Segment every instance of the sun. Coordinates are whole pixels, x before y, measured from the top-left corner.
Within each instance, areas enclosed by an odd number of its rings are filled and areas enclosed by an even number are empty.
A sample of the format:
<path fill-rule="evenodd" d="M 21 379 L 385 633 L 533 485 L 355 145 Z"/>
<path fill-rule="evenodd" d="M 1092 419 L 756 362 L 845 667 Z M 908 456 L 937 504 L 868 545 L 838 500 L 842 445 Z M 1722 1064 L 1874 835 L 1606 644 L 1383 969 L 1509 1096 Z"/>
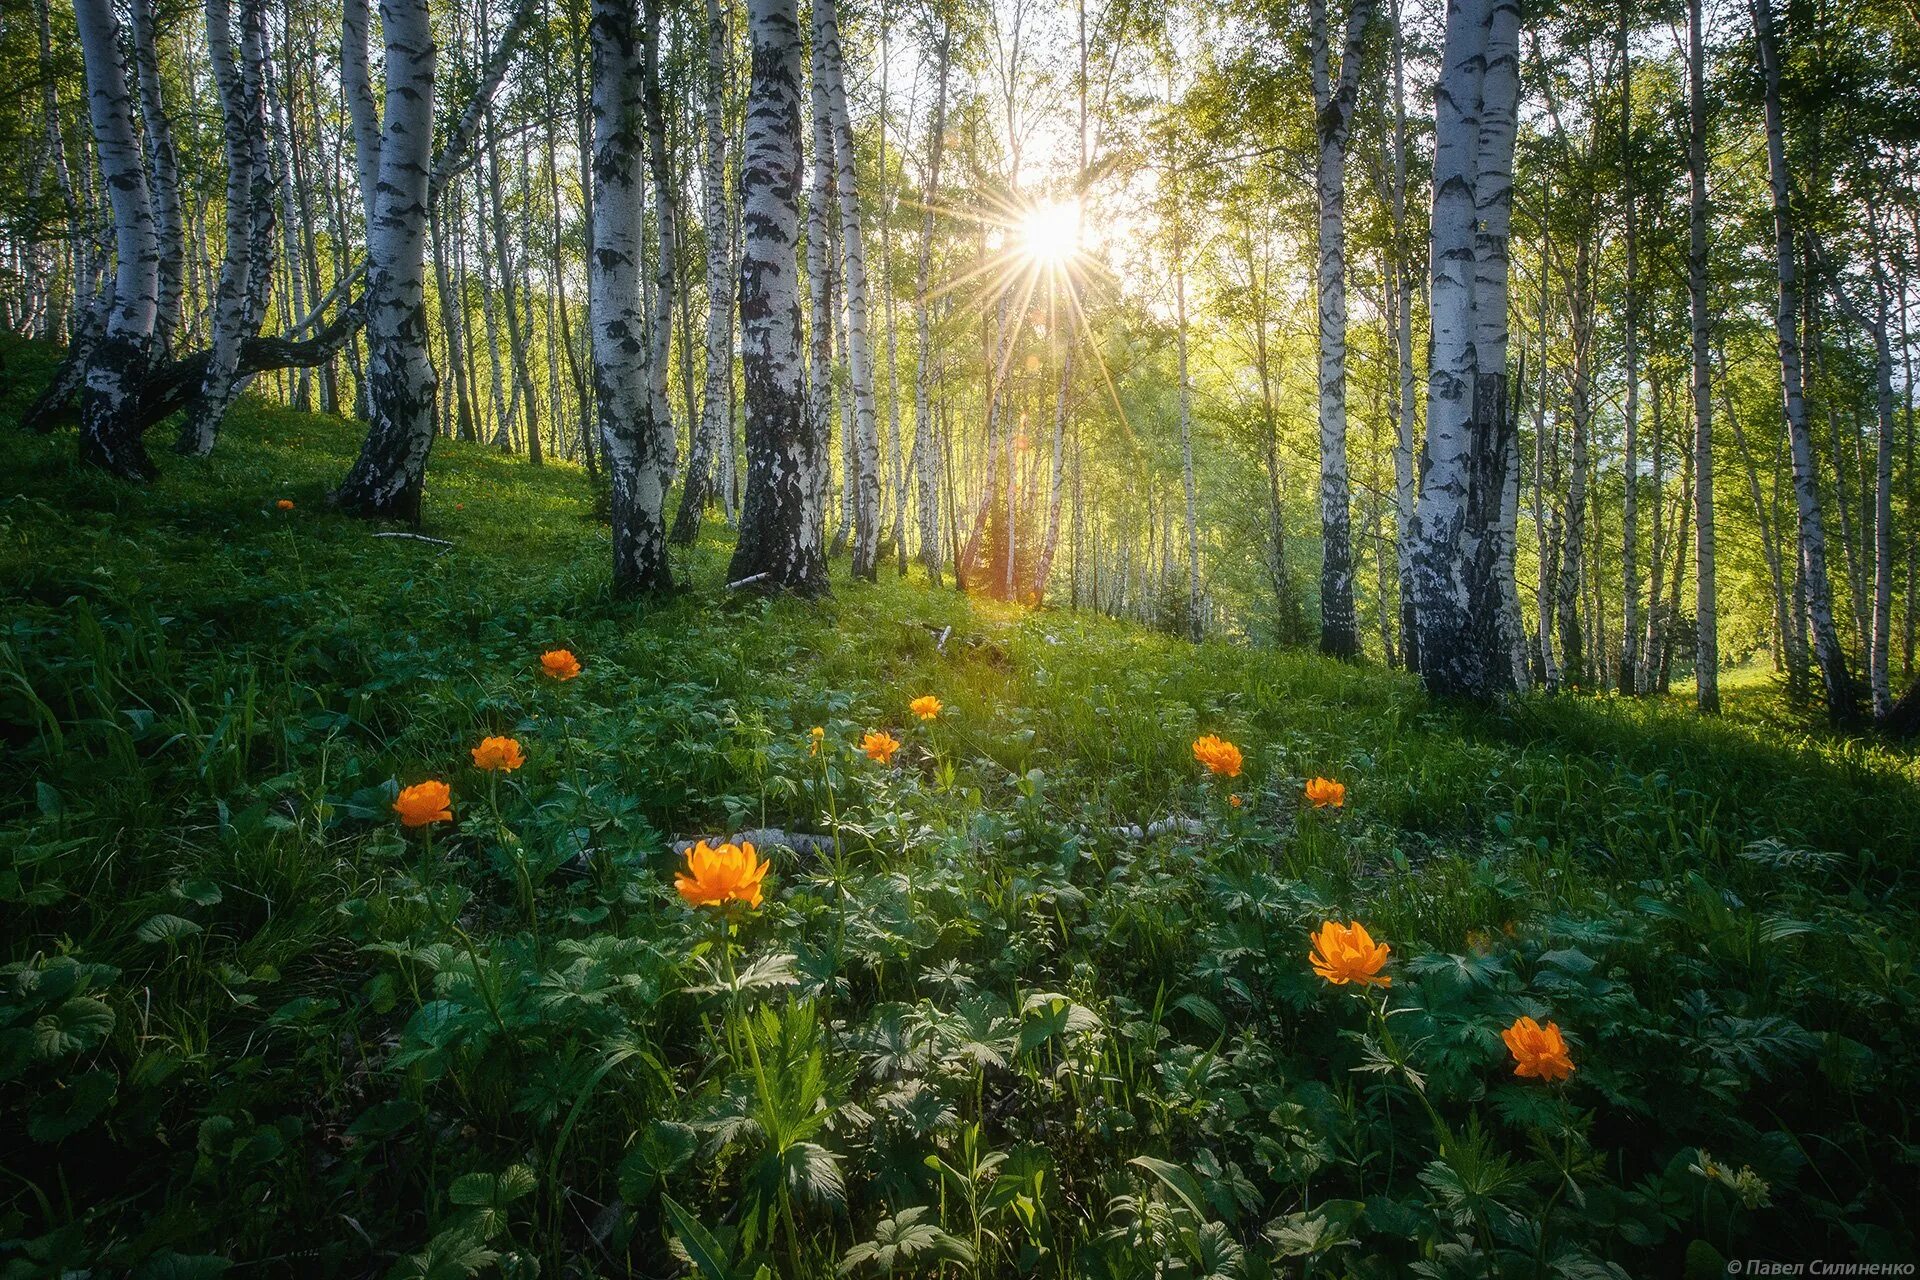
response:
<path fill-rule="evenodd" d="M 1077 200 L 1034 204 L 1021 215 L 1018 225 L 1020 251 L 1029 259 L 1042 266 L 1055 267 L 1063 265 L 1076 256 L 1080 249 L 1080 210 Z"/>

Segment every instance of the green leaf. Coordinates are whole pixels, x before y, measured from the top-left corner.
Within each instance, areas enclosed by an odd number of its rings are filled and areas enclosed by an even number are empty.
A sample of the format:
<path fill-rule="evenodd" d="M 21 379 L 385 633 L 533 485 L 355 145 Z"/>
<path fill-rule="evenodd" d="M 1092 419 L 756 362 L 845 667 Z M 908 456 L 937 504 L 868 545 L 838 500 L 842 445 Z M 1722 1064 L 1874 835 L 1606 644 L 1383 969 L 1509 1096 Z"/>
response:
<path fill-rule="evenodd" d="M 1198 1183 L 1188 1171 L 1180 1166 L 1151 1156 L 1139 1156 L 1128 1162 L 1152 1174 L 1179 1197 L 1196 1218 L 1205 1219 L 1205 1196 Z"/>
<path fill-rule="evenodd" d="M 202 931 L 202 926 L 188 919 L 167 913 L 158 913 L 143 923 L 136 932 L 140 940 L 150 944 L 171 943 Z"/>
<path fill-rule="evenodd" d="M 91 997 L 76 997 L 65 1001 L 34 1023 L 34 1046 L 37 1058 L 48 1059 L 82 1052 L 96 1046 L 112 1030 L 116 1017 L 109 1006 Z"/>
<path fill-rule="evenodd" d="M 44 781 L 36 781 L 35 786 L 36 805 L 42 816 L 50 818 L 58 817 L 64 808 L 61 797 L 55 789 Z"/>
<path fill-rule="evenodd" d="M 707 1280 L 734 1280 L 734 1275 L 717 1240 L 685 1209 L 670 1196 L 662 1192 L 661 1199 L 673 1230 L 694 1265 Z"/>
<path fill-rule="evenodd" d="M 413 1123 L 425 1112 L 419 1103 L 403 1099 L 392 1099 L 374 1105 L 354 1120 L 347 1130 L 348 1136 L 376 1139 L 390 1138 Z"/>

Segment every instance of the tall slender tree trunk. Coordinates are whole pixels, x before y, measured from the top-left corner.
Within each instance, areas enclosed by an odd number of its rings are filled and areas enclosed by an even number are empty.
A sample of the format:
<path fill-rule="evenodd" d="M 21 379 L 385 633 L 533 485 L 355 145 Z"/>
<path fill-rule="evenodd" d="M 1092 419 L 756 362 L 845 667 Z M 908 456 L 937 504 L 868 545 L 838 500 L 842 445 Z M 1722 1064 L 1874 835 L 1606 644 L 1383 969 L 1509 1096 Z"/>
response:
<path fill-rule="evenodd" d="M 1631 696 L 1639 692 L 1638 681 L 1641 620 L 1639 615 L 1638 512 L 1639 468 L 1638 433 L 1639 388 L 1637 211 L 1634 186 L 1635 168 L 1629 7 L 1621 4 L 1619 39 L 1622 65 L 1620 146 L 1624 216 L 1625 273 L 1623 307 L 1625 383 L 1624 406 L 1623 524 L 1621 537 L 1622 623 L 1618 684 L 1621 693 Z"/>
<path fill-rule="evenodd" d="M 1690 172 L 1689 289 L 1692 336 L 1696 552 L 1696 704 L 1701 713 L 1719 712 L 1715 524 L 1713 506 L 1711 344 L 1707 270 L 1708 242 L 1706 168 L 1706 116 L 1704 39 L 1701 0 L 1689 0 L 1689 168 Z"/>
<path fill-rule="evenodd" d="M 185 248 L 176 150 L 170 118 L 163 99 L 155 25 L 154 0 L 133 0 L 130 8 L 141 117 L 144 126 L 155 234 L 159 253 L 153 351 L 154 358 L 167 358 L 173 353 L 174 337 L 180 325 Z"/>
<path fill-rule="evenodd" d="M 1515 111 L 1518 14 L 1511 0 L 1448 0 L 1444 61 L 1436 91 L 1436 142 L 1431 239 L 1431 323 L 1427 437 L 1417 514 L 1415 578 L 1422 673 L 1431 689 L 1442 694 L 1486 699 L 1512 684 L 1512 667 L 1503 631 L 1499 525 L 1506 491 L 1502 470 L 1509 455 L 1501 436 L 1506 425 L 1504 350 L 1491 368 L 1479 362 L 1477 308 L 1483 300 L 1504 310 L 1506 255 L 1504 218 L 1510 202 L 1510 126 L 1503 121 Z"/>
<path fill-rule="evenodd" d="M 155 474 L 132 410 L 148 363 L 158 309 L 160 254 L 143 160 L 135 134 L 117 23 L 110 0 L 76 0 L 75 13 L 84 62 L 90 122 L 99 166 L 111 205 L 117 263 L 111 302 L 101 335 L 89 351 L 81 394 L 81 451 L 83 459 L 125 479 L 146 479 Z"/>
<path fill-rule="evenodd" d="M 696 542 L 704 509 L 712 497 L 715 461 L 724 450 L 723 433 L 731 433 L 733 290 L 731 286 L 730 237 L 725 189 L 726 167 L 724 104 L 728 25 L 718 0 L 706 0 L 706 56 L 703 101 L 704 146 L 702 174 L 708 311 L 705 335 L 705 370 L 699 426 L 694 436 L 671 540 L 686 545 Z"/>
<path fill-rule="evenodd" d="M 833 136 L 827 99 L 824 44 L 816 34 L 810 50 L 809 98 L 812 146 L 806 217 L 806 265 L 809 307 L 807 388 L 809 415 L 818 443 L 819 466 L 808 477 L 820 489 L 815 502 L 825 516 L 830 478 L 834 412 L 833 341 L 833 269 L 829 229 L 834 165 Z M 835 541 L 836 554 L 850 534 L 850 507 L 843 501 Z"/>
<path fill-rule="evenodd" d="M 1799 560 L 1814 653 L 1822 675 L 1830 717 L 1838 723 L 1850 722 L 1858 716 L 1857 695 L 1833 619 L 1825 535 L 1820 506 L 1810 424 L 1806 408 L 1799 336 L 1800 293 L 1797 278 L 1795 235 L 1781 114 L 1779 57 L 1774 38 L 1770 0 L 1753 0 L 1757 43 L 1763 75 L 1765 119 L 1775 241 L 1776 293 L 1776 334 L 1798 514 Z"/>
<path fill-rule="evenodd" d="M 746 391 L 747 482 L 739 538 L 729 573 L 737 581 L 764 574 L 766 585 L 811 595 L 826 593 L 828 580 L 823 556 L 819 474 L 825 460 L 818 434 L 807 413 L 801 345 L 801 302 L 796 280 L 801 144 L 800 70 L 802 41 L 795 0 L 748 0 L 751 71 L 741 185 L 744 230 L 740 289 L 743 375 Z"/>
<path fill-rule="evenodd" d="M 379 134 L 375 213 L 369 225 L 365 384 L 369 430 L 355 463 L 331 499 L 349 514 L 419 521 L 426 463 L 434 437 L 435 376 L 426 352 L 427 320 L 424 302 L 426 219 L 437 54 L 425 0 L 381 0 L 387 67 L 384 124 Z M 360 169 L 368 169 L 368 156 L 361 155 Z"/>
<path fill-rule="evenodd" d="M 255 254 L 262 248 L 255 237 L 256 184 L 266 177 L 256 171 L 264 157 L 264 104 L 254 46 L 262 19 L 261 0 L 243 0 L 241 8 L 241 56 L 236 62 L 229 0 L 206 0 L 205 9 L 211 65 L 221 102 L 222 132 L 227 165 L 225 230 L 226 242 L 214 312 L 211 349 L 199 395 L 191 405 L 176 446 L 181 453 L 202 456 L 211 451 L 224 416 L 243 386 L 238 371 L 241 345 L 258 331 L 261 316 L 254 311 Z"/>
<path fill-rule="evenodd" d="M 611 484 L 615 590 L 624 594 L 663 591 L 673 586 L 664 525 L 664 501 L 671 465 L 671 437 L 663 443 L 652 400 L 658 345 L 651 345 L 641 297 L 646 193 L 640 168 L 643 128 L 651 133 L 655 111 L 651 103 L 640 110 L 651 59 L 657 14 L 649 12 L 645 36 L 637 26 L 630 0 L 594 0 L 590 28 L 593 58 L 594 228 L 589 278 L 596 395 L 603 457 Z"/>
<path fill-rule="evenodd" d="M 1515 569 L 1519 502 L 1519 463 L 1517 434 L 1510 404 L 1508 364 L 1508 288 L 1513 156 L 1516 138 L 1519 83 L 1519 0 L 1495 0 L 1489 17 L 1475 159 L 1474 326 L 1476 372 L 1472 430 L 1484 490 L 1497 505 L 1485 550 L 1492 563 L 1484 568 L 1494 579 L 1497 643 L 1504 652 L 1505 670 L 1498 670 L 1501 653 L 1490 653 L 1487 659 L 1495 688 L 1526 688 L 1528 672 Z"/>
<path fill-rule="evenodd" d="M 1197 501 L 1191 421 L 1191 388 L 1188 359 L 1188 326 L 1184 253 L 1184 228 L 1181 212 L 1175 211 L 1174 248 L 1178 394 L 1178 409 L 1183 472 L 1188 580 L 1186 629 L 1190 638 L 1198 642 L 1203 636 L 1203 621 L 1200 611 L 1199 538 L 1197 520 Z"/>
<path fill-rule="evenodd" d="M 936 85 L 932 121 L 927 144 L 928 157 L 919 236 L 915 304 L 916 351 L 914 456 L 921 560 L 934 587 L 940 586 L 942 560 L 939 531 L 940 456 L 936 448 L 930 399 L 937 362 L 933 349 L 930 303 L 932 257 L 946 120 L 951 32 L 943 23 L 936 55 Z"/>
<path fill-rule="evenodd" d="M 1396 391 L 1390 407 L 1396 428 L 1394 450 L 1396 563 L 1400 596 L 1401 655 L 1406 668 L 1416 671 L 1420 668 L 1413 569 L 1414 531 L 1417 513 L 1416 456 L 1416 385 L 1413 349 L 1414 267 L 1412 242 L 1407 229 L 1406 191 L 1409 145 L 1405 100 L 1405 35 L 1402 23 L 1401 0 L 1392 0 L 1392 41 L 1393 112 L 1390 211 L 1393 242 L 1393 277 L 1388 293 L 1397 374 Z M 1267 420 L 1263 427 L 1276 487 L 1272 498 L 1277 509 L 1277 473 L 1270 459 L 1275 450 L 1270 379 L 1266 371 L 1264 331 L 1260 351 L 1263 402 Z"/>
<path fill-rule="evenodd" d="M 1321 593 L 1321 651 L 1348 659 L 1359 653 L 1353 591 L 1353 565 L 1347 449 L 1344 194 L 1346 151 L 1361 66 L 1362 43 L 1374 0 L 1351 0 L 1337 84 L 1329 67 L 1327 0 L 1310 0 L 1310 26 L 1317 143 L 1316 193 L 1318 205 L 1317 292 L 1318 340 L 1318 419 L 1321 460 L 1320 499 L 1323 546 Z"/>
<path fill-rule="evenodd" d="M 852 574 L 870 581 L 876 578 L 880 535 L 880 492 L 873 353 L 870 332 L 870 306 L 862 215 L 858 200 L 854 139 L 844 83 L 842 50 L 838 29 L 836 0 L 813 0 L 815 42 L 824 45 L 823 68 L 835 159 L 841 253 L 846 304 L 846 352 L 853 409 L 852 424 L 854 475 L 851 490 L 854 499 Z"/>

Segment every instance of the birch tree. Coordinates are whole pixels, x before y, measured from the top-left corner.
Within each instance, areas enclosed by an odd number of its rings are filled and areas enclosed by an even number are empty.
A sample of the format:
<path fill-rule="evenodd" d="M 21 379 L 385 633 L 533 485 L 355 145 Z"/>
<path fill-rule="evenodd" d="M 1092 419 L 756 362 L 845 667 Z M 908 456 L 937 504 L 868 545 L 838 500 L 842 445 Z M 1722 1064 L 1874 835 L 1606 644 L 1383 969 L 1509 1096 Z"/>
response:
<path fill-rule="evenodd" d="M 1330 64 L 1327 0 L 1311 0 L 1310 31 L 1317 144 L 1316 193 L 1318 206 L 1317 287 L 1318 343 L 1318 415 L 1321 458 L 1320 501 L 1323 542 L 1321 651 L 1344 659 L 1360 652 L 1354 610 L 1346 408 L 1346 329 L 1344 195 L 1347 144 L 1358 87 L 1363 42 L 1374 0 L 1352 0 L 1336 83 Z"/>
<path fill-rule="evenodd" d="M 134 54 L 158 253 L 154 354 L 161 359 L 173 355 L 174 338 L 180 324 L 185 253 L 177 155 L 170 115 L 163 97 L 153 0 L 133 0 L 130 7 Z"/>
<path fill-rule="evenodd" d="M 357 156 L 360 173 L 375 172 L 373 216 L 368 228 L 366 395 L 369 429 L 355 463 L 331 498 L 347 514 L 419 521 L 425 469 L 434 434 L 435 375 L 426 351 L 427 320 L 424 302 L 426 222 L 437 55 L 425 0 L 380 0 L 386 71 L 384 120 L 379 130 L 377 165 L 364 154 Z M 349 16 L 359 7 L 364 20 L 364 0 L 346 0 Z"/>
<path fill-rule="evenodd" d="M 89 119 L 101 174 L 105 179 L 113 220 L 116 267 L 111 301 L 101 335 L 88 352 L 81 394 L 81 448 L 83 458 L 124 479 L 146 479 L 155 473 L 132 410 L 149 359 L 158 309 L 160 252 L 145 169 L 135 133 L 126 70 L 121 56 L 120 29 L 110 0 L 75 0 L 75 13 L 84 60 Z"/>
<path fill-rule="evenodd" d="M 801 339 L 801 305 L 797 277 L 801 143 L 800 75 L 802 39 L 795 0 L 747 0 L 751 68 L 741 180 L 743 231 L 741 252 L 740 317 L 746 408 L 747 477 L 738 539 L 729 577 L 812 596 L 827 592 L 819 499 L 823 449 L 807 410 Z"/>
<path fill-rule="evenodd" d="M 841 257 L 846 304 L 846 347 L 853 412 L 851 423 L 855 472 L 850 490 L 853 496 L 852 573 L 870 581 L 876 577 L 880 535 L 880 494 L 874 368 L 870 329 L 870 308 L 862 213 L 859 207 L 853 132 L 845 87 L 836 0 L 813 0 L 814 32 L 832 132 Z"/>
<path fill-rule="evenodd" d="M 1432 201 L 1428 425 L 1418 506 L 1414 572 L 1421 672 L 1434 691 L 1486 699 L 1512 683 L 1510 660 L 1501 632 L 1500 540 L 1497 533 L 1504 496 L 1505 369 L 1476 357 L 1478 294 L 1504 307 L 1506 261 L 1503 223 L 1476 246 L 1476 222 L 1506 212 L 1511 177 L 1499 164 L 1499 116 L 1512 114 L 1518 76 L 1509 72 L 1488 78 L 1488 67 L 1516 63 L 1518 13 L 1511 0 L 1448 0 L 1443 65 L 1435 92 L 1436 143 Z M 1482 147 L 1482 119 L 1491 111 L 1496 118 L 1489 146 Z M 1485 188 L 1479 186 L 1482 157 L 1494 163 Z"/>
<path fill-rule="evenodd" d="M 671 568 L 662 512 L 671 455 L 661 448 L 653 416 L 654 352 L 650 346 L 641 288 L 646 191 L 641 168 L 642 130 L 651 131 L 653 110 L 642 107 L 646 66 L 655 35 L 638 30 L 631 0 L 594 0 L 590 22 L 592 57 L 593 195 L 592 252 L 589 259 L 590 321 L 602 455 L 611 486 L 615 590 L 624 593 L 664 590 L 671 586 Z"/>
<path fill-rule="evenodd" d="M 1774 236 L 1776 291 L 1775 330 L 1798 519 L 1798 560 L 1816 661 L 1821 671 L 1830 718 L 1845 723 L 1857 717 L 1857 695 L 1834 620 L 1825 535 L 1805 392 L 1799 333 L 1801 299 L 1796 256 L 1796 235 L 1780 102 L 1780 61 L 1774 37 L 1771 0 L 1753 0 L 1756 41 L 1763 78 L 1764 110 Z"/>
<path fill-rule="evenodd" d="M 1701 713 L 1719 712 L 1715 525 L 1713 505 L 1711 342 L 1707 273 L 1708 233 L 1707 224 L 1705 63 L 1701 0 L 1688 0 L 1689 125 L 1689 288 L 1693 374 L 1696 582 L 1696 638 L 1695 651 L 1696 703 Z"/>
<path fill-rule="evenodd" d="M 941 585 L 942 557 L 939 524 L 940 457 L 935 444 L 931 396 L 937 358 L 933 349 L 930 296 L 933 248 L 937 223 L 935 211 L 940 193 L 940 175 L 946 128 L 951 38 L 951 26 L 943 19 L 935 56 L 935 94 L 931 127 L 928 133 L 927 156 L 917 257 L 915 302 L 916 354 L 914 413 L 914 467 L 916 486 L 916 507 L 921 561 L 934 587 Z"/>
<path fill-rule="evenodd" d="M 704 348 L 705 366 L 700 419 L 693 438 L 671 540 L 687 545 L 696 541 L 704 509 L 711 497 L 714 471 L 731 431 L 733 308 L 729 223 L 726 200 L 726 140 L 724 122 L 726 57 L 729 46 L 727 20 L 717 0 L 706 0 L 706 58 L 704 67 L 702 181 L 704 209 L 705 260 L 708 304 Z"/>

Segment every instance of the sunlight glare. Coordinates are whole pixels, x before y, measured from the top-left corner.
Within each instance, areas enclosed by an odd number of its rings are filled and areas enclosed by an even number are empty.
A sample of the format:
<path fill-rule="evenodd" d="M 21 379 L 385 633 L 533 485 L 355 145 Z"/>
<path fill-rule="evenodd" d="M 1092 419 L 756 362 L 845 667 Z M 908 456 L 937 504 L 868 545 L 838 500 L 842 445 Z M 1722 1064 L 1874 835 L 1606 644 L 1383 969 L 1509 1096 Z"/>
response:
<path fill-rule="evenodd" d="M 1054 266 L 1064 264 L 1078 253 L 1080 248 L 1080 211 L 1077 201 L 1036 204 L 1021 217 L 1019 230 L 1021 247 L 1027 257 L 1043 265 Z"/>

